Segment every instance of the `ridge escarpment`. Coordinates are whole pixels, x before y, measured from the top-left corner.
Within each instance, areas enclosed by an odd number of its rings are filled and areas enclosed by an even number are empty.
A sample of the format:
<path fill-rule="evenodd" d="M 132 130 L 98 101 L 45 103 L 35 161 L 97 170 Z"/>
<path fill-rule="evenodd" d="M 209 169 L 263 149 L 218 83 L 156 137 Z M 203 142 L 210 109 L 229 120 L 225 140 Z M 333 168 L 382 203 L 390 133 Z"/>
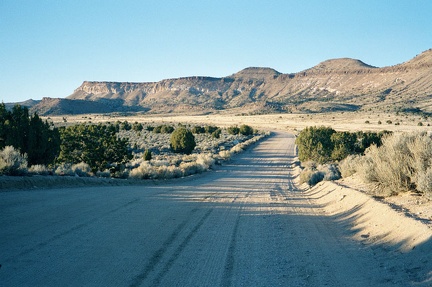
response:
<path fill-rule="evenodd" d="M 150 82 L 137 83 L 125 82 L 96 82 L 86 81 L 65 99 L 51 100 L 45 99 L 33 106 L 32 110 L 44 114 L 71 114 L 88 113 L 138 111 L 156 113 L 183 112 L 215 112 L 220 110 L 241 108 L 243 112 L 260 113 L 279 111 L 298 112 L 320 112 L 349 109 L 376 108 L 397 110 L 407 108 L 419 108 L 426 111 L 432 106 L 432 49 L 426 51 L 406 62 L 393 66 L 380 68 L 369 65 L 359 60 L 347 58 L 326 60 L 309 69 L 296 73 L 284 74 L 270 68 L 250 67 L 226 77 L 187 77 Z M 83 109 L 83 102 L 91 103 Z"/>

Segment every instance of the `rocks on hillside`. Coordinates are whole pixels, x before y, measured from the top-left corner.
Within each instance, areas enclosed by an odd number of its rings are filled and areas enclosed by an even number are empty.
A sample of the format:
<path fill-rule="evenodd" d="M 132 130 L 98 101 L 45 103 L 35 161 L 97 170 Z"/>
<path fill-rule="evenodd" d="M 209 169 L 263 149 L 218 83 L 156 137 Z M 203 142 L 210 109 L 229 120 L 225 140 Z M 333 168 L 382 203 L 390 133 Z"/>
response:
<path fill-rule="evenodd" d="M 224 78 L 198 77 L 189 77 L 145 83 L 111 82 L 92 82 L 86 81 L 65 99 L 44 99 L 38 103 L 30 102 L 31 110 L 36 111 L 43 115 L 93 113 L 128 112 L 146 111 L 154 113 L 181 112 L 215 112 L 220 110 L 241 108 L 243 112 L 258 113 L 265 106 L 265 112 L 280 111 L 302 112 L 324 110 L 319 106 L 325 106 L 325 110 L 334 110 L 358 108 L 379 107 L 386 109 L 417 108 L 432 107 L 432 49 L 431 49 L 402 64 L 389 67 L 379 68 L 366 64 L 359 60 L 346 58 L 328 60 L 302 72 L 291 74 L 283 74 L 271 68 L 250 67 Z"/>

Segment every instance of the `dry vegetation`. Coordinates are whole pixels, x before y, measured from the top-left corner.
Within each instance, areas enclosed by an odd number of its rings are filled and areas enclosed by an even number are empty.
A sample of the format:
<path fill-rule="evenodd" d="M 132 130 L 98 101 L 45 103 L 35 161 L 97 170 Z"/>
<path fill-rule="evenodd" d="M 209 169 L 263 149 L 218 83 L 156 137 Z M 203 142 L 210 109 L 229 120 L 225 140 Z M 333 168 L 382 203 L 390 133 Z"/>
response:
<path fill-rule="evenodd" d="M 54 163 L 47 165 L 38 164 L 28 165 L 27 155 L 20 153 L 19 149 L 9 146 L 0 151 L 0 174 L 11 175 L 52 175 L 86 177 L 90 176 L 141 179 L 166 179 L 182 177 L 206 171 L 222 161 L 230 159 L 232 155 L 241 151 L 270 133 L 256 131 L 246 125 L 219 128 L 215 126 L 206 126 L 162 123 L 158 125 L 138 122 L 118 121 L 111 123 L 69 122 L 64 120 L 56 125 L 61 127 L 62 143 L 60 147 L 60 153 Z M 185 130 L 190 134 L 193 144 L 187 152 L 182 150 L 176 151 L 173 146 L 176 142 L 173 137 L 179 130 Z M 97 140 L 105 137 L 110 141 L 106 142 Z M 121 145 L 117 149 L 114 145 Z"/>

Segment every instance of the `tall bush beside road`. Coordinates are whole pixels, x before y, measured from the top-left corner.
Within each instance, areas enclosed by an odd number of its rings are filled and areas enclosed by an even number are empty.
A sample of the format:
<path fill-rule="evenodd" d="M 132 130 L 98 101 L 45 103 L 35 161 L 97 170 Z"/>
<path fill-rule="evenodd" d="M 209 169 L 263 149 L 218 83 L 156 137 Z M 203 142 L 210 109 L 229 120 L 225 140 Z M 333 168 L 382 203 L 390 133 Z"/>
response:
<path fill-rule="evenodd" d="M 183 153 L 188 154 L 192 153 L 192 152 L 196 145 L 195 140 L 195 138 L 190 130 L 186 129 L 187 128 L 180 127 L 173 132 L 171 136 L 170 143 L 171 148 L 174 152 L 179 153 Z"/>
<path fill-rule="evenodd" d="M 128 147 L 128 139 L 119 139 L 116 134 L 116 128 L 110 125 L 92 125 L 80 124 L 77 125 L 60 128 L 61 138 L 61 144 L 58 162 L 77 164 L 83 162 L 88 164 L 93 172 L 102 171 L 111 167 L 127 163 L 132 158 L 132 154 Z"/>
<path fill-rule="evenodd" d="M 331 160 L 331 155 L 335 144 L 331 141 L 331 137 L 336 131 L 329 127 L 307 127 L 301 131 L 299 135 L 296 139 L 296 143 L 298 147 L 299 160 L 303 161 L 307 161 L 311 160 L 320 163 L 325 163 Z"/>
<path fill-rule="evenodd" d="M 299 158 L 303 163 L 309 161 L 320 164 L 326 167 L 321 170 L 310 168 L 304 168 L 303 181 L 314 184 L 322 179 L 325 180 L 337 179 L 341 175 L 348 176 L 356 172 L 356 166 L 352 164 L 352 160 L 358 158 L 354 155 L 362 155 L 371 145 L 377 147 L 381 145 L 383 136 L 390 132 L 382 132 L 378 133 L 372 132 L 359 132 L 355 133 L 345 132 L 338 132 L 329 127 L 307 127 L 300 132 L 296 140 L 298 148 Z M 328 177 L 321 175 L 328 174 Z"/>
<path fill-rule="evenodd" d="M 365 156 L 357 164 L 357 171 L 362 178 L 367 182 L 376 183 L 381 187 L 381 191 L 384 195 L 397 193 L 411 190 L 423 193 L 431 197 L 432 193 L 432 140 L 430 136 L 424 133 L 402 133 L 400 134 L 388 135 L 383 138 L 381 147 L 373 146 L 365 152 Z"/>
<path fill-rule="evenodd" d="M 37 114 L 29 115 L 28 107 L 23 107 L 19 105 L 14 106 L 11 111 L 6 110 L 6 106 L 2 103 L 0 106 L 0 150 L 8 146 L 12 146 L 23 154 L 27 154 L 28 163 L 31 165 L 38 164 L 51 164 L 59 153 L 60 140 L 60 136 L 57 128 L 54 127 L 46 121 L 43 121 Z"/>
<path fill-rule="evenodd" d="M 22 154 L 12 146 L 7 146 L 2 150 L 0 152 L 0 174 L 13 175 L 21 175 L 27 173 L 27 167 L 28 163 L 26 154 Z"/>

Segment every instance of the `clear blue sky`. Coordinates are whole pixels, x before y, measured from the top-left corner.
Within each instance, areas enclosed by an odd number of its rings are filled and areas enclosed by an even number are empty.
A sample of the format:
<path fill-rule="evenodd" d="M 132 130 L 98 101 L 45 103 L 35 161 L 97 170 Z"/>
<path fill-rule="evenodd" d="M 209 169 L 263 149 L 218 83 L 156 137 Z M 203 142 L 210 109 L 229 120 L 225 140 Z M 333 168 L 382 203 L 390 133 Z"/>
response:
<path fill-rule="evenodd" d="M 0 0 L 0 102 L 14 102 L 45 97 L 67 97 L 84 81 L 115 81 L 148 82 L 171 78 L 190 76 L 227 76 L 249 66 L 271 67 L 283 73 L 293 73 L 309 68 L 327 59 L 347 57 L 359 59 L 371 65 L 382 67 L 401 63 L 432 47 L 432 0 L 364 0 L 360 1 L 340 0 L 307 0 L 303 1 L 279 0 L 185 0 L 181 1 L 151 0 L 132 1 L 94 0 Z"/>

